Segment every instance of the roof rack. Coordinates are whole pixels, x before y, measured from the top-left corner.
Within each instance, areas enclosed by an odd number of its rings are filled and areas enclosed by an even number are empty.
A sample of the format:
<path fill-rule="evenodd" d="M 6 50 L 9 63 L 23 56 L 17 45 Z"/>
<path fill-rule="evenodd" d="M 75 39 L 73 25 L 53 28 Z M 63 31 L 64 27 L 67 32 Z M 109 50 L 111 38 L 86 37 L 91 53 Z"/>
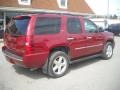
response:
<path fill-rule="evenodd" d="M 53 14 L 62 15 L 66 15 L 75 16 L 79 16 L 86 17 L 86 15 L 75 14 L 69 13 L 56 12 L 40 12 L 38 13 L 32 13 L 35 14 Z"/>

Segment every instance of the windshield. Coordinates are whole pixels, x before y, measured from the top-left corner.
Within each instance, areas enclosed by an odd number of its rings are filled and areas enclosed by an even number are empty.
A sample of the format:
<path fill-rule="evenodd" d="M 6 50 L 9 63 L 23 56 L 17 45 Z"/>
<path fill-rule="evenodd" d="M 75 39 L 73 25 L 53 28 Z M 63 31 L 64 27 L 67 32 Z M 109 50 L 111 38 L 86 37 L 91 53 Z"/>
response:
<path fill-rule="evenodd" d="M 26 16 L 22 16 L 18 18 L 13 18 L 9 24 L 7 30 L 6 28 L 6 32 L 12 35 L 25 35 L 27 30 L 28 25 L 30 20 L 30 17 Z"/>

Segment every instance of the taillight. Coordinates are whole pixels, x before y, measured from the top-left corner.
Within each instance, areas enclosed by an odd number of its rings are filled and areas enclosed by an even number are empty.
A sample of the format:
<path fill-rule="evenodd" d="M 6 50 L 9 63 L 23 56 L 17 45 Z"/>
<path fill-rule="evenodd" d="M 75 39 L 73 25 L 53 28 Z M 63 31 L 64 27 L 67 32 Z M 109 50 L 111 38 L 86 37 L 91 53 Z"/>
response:
<path fill-rule="evenodd" d="M 33 45 L 31 39 L 33 37 L 29 36 L 26 38 L 25 48 L 26 54 L 30 54 L 33 53 L 34 49 L 33 50 Z"/>
<path fill-rule="evenodd" d="M 25 43 L 25 47 L 26 51 L 25 49 L 26 53 L 27 54 L 31 54 L 33 51 L 33 46 L 28 42 Z"/>

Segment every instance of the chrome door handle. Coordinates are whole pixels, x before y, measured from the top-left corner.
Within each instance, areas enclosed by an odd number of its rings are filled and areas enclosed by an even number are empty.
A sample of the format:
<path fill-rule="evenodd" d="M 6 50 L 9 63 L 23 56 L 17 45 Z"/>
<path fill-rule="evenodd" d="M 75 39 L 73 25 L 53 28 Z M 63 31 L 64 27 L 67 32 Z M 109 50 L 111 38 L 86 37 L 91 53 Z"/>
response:
<path fill-rule="evenodd" d="M 73 40 L 76 38 L 70 37 L 66 39 L 69 40 L 67 41 Z"/>
<path fill-rule="evenodd" d="M 91 39 L 93 37 L 88 36 L 87 39 Z"/>

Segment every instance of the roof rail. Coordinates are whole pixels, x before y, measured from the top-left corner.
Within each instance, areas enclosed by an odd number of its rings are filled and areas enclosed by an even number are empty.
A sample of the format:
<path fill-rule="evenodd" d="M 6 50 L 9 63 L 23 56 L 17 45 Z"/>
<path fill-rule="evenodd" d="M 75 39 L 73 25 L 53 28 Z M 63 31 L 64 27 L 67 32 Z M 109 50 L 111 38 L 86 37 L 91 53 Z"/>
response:
<path fill-rule="evenodd" d="M 65 13 L 53 12 L 41 12 L 36 14 L 51 14 L 64 15 L 74 16 L 78 16 L 87 17 L 85 15 L 73 14 L 69 13 Z M 35 14 L 37 13 L 32 13 Z"/>

